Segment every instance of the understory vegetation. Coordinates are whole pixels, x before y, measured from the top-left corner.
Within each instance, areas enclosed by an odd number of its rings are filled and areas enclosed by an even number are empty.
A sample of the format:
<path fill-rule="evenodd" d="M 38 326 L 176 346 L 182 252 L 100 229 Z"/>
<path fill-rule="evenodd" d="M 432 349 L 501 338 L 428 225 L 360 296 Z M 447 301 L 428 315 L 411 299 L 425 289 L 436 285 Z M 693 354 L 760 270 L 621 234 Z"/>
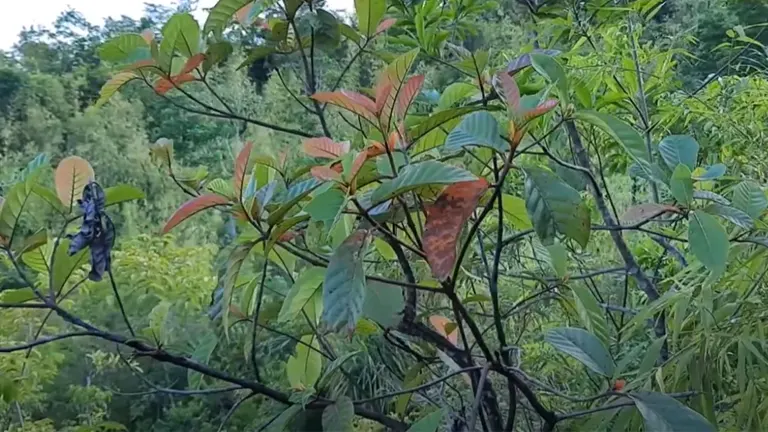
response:
<path fill-rule="evenodd" d="M 768 5 L 756 0 L 537 1 L 533 0 L 355 0 L 353 11 L 333 11 L 321 0 L 222 0 L 200 15 L 193 0 L 169 8 L 147 3 L 142 19 L 109 19 L 100 27 L 67 10 L 48 28 L 24 29 L 13 48 L 0 56 L 0 430 L 17 432 L 82 431 L 759 431 L 768 428 L 768 366 L 764 305 L 767 300 L 768 238 L 766 180 L 768 153 Z"/>

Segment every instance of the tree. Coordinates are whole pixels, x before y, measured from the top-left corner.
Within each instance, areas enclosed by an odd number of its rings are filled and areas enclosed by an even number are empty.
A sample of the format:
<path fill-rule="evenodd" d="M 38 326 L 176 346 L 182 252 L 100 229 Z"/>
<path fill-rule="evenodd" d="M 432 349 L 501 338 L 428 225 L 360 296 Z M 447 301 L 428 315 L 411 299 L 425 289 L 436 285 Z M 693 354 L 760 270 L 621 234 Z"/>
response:
<path fill-rule="evenodd" d="M 507 59 L 467 43 L 488 8 L 477 2 L 387 3 L 381 0 L 357 0 L 355 28 L 310 1 L 284 0 L 253 44 L 243 39 L 248 55 L 239 68 L 270 55 L 284 96 L 270 99 L 292 104 L 292 122 L 278 123 L 271 115 L 253 116 L 215 71 L 226 70 L 236 48 L 224 35 L 232 20 L 245 27 L 260 22 L 261 2 L 221 0 L 201 27 L 188 12 L 171 15 L 159 35 L 128 33 L 115 36 L 97 49 L 102 59 L 120 69 L 102 86 L 98 107 L 131 83 L 145 86 L 166 103 L 184 111 L 258 129 L 263 137 L 292 146 L 280 155 L 260 142 L 243 144 L 226 176 L 183 166 L 170 139 L 159 139 L 150 149 L 153 159 L 188 198 L 168 219 L 162 231 L 167 234 L 201 212 L 222 212 L 238 221 L 235 241 L 222 249 L 224 264 L 212 292 L 207 321 L 190 342 L 167 321 L 171 309 L 190 320 L 168 291 L 145 312 L 141 295 L 125 302 L 127 289 L 113 273 L 114 204 L 143 198 L 138 188 L 104 182 L 85 159 L 73 156 L 58 161 L 51 189 L 45 182 L 51 163 L 43 157 L 34 158 L 7 192 L 0 213 L 0 245 L 19 285 L 0 295 L 0 309 L 41 310 L 61 321 L 63 332 L 0 348 L 0 353 L 24 352 L 68 339 L 98 339 L 154 393 L 190 396 L 233 394 L 217 428 L 223 429 L 245 404 L 264 398 L 246 424 L 279 430 L 347 430 L 375 425 L 392 430 L 500 430 L 608 429 L 714 430 L 716 424 L 747 429 L 761 426 L 765 405 L 754 401 L 764 386 L 764 357 L 753 294 L 761 287 L 766 194 L 755 180 L 724 177 L 730 161 L 704 150 L 666 98 L 683 98 L 680 108 L 700 91 L 686 92 L 673 77 L 680 50 L 645 44 L 641 35 L 661 4 L 643 0 L 610 10 L 593 1 L 552 10 L 526 5 L 537 21 L 530 50 Z M 66 297 L 81 286 L 74 274 L 109 286 L 115 319 L 109 321 L 67 302 Z M 39 199 L 61 216 L 48 232 L 25 225 L 25 206 Z M 382 66 L 367 88 L 342 88 L 358 60 Z M 135 360 L 172 367 L 183 388 L 160 386 Z M 721 413 L 717 405 L 739 393 L 753 395 L 737 402 L 739 411 L 760 411 L 746 418 Z M 104 425 L 104 395 L 89 393 L 88 420 Z M 614 183 L 635 181 L 632 204 L 613 200 Z M 332 65 L 342 40 L 349 52 L 336 72 L 321 74 L 318 64 Z M 435 86 L 438 66 L 459 78 L 443 89 Z M 14 401 L 15 383 L 5 379 L 3 400 Z M 103 371 L 104 355 L 93 360 L 95 370 Z M 64 237 L 77 222 L 80 230 Z"/>

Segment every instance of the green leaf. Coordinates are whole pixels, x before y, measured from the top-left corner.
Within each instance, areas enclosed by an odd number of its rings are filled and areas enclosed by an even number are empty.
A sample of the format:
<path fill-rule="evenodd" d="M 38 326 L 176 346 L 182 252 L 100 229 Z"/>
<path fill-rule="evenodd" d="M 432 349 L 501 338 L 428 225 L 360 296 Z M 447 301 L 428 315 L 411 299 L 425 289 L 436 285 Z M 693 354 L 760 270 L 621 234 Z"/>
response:
<path fill-rule="evenodd" d="M 373 240 L 373 245 L 377 252 L 381 255 L 383 259 L 391 261 L 395 261 L 397 258 L 395 253 L 391 246 L 386 242 L 380 238 L 376 237 Z"/>
<path fill-rule="evenodd" d="M 569 87 L 567 77 L 563 68 L 557 60 L 553 57 L 545 54 L 537 53 L 531 53 L 530 56 L 532 66 L 537 72 L 547 78 L 548 81 L 557 87 L 560 99 L 563 104 L 569 103 Z"/>
<path fill-rule="evenodd" d="M 12 186 L 5 197 L 4 201 L 0 203 L 0 237 L 4 237 L 11 241 L 16 233 L 16 229 L 19 221 L 29 201 L 32 191 L 32 186 L 26 182 L 21 182 Z"/>
<path fill-rule="evenodd" d="M 372 203 L 378 203 L 422 186 L 437 184 L 445 185 L 463 181 L 472 181 L 478 179 L 473 175 L 464 169 L 432 160 L 406 166 L 395 179 L 390 180 L 383 183 L 372 193 L 371 198 Z"/>
<path fill-rule="evenodd" d="M 300 275 L 296 280 L 283 301 L 278 320 L 280 322 L 286 322 L 291 320 L 297 316 L 310 300 L 317 290 L 318 291 L 325 277 L 326 269 L 319 267 L 312 267 L 301 271 Z"/>
<path fill-rule="evenodd" d="M 191 356 L 192 359 L 203 364 L 209 363 L 211 357 L 218 344 L 218 338 L 215 332 L 208 330 L 203 337 L 198 337 L 195 348 Z M 188 369 L 187 374 L 187 387 L 191 390 L 195 390 L 200 389 L 203 381 L 203 375 L 191 369 Z"/>
<path fill-rule="evenodd" d="M 339 24 L 335 16 L 331 13 L 323 9 L 316 9 L 315 14 L 313 17 L 312 24 L 315 31 L 315 43 L 319 46 L 327 49 L 336 47 L 339 45 L 341 38 Z"/>
<path fill-rule="evenodd" d="M 438 410 L 433 412 L 422 418 L 411 426 L 406 432 L 436 432 L 442 422 L 444 415 L 444 410 Z"/>
<path fill-rule="evenodd" d="M 716 274 L 721 274 L 725 271 L 728 256 L 729 242 L 727 235 L 725 231 L 716 218 L 698 209 L 690 214 L 688 234 L 689 243 L 691 250 L 694 254 L 705 267 Z"/>
<path fill-rule="evenodd" d="M 63 237 L 60 242 L 53 255 L 52 260 L 52 266 L 51 289 L 56 293 L 60 292 L 72 275 L 89 261 L 89 248 L 85 248 L 74 255 L 70 256 L 68 252 L 70 240 Z"/>
<path fill-rule="evenodd" d="M 557 231 L 576 241 L 584 248 L 588 242 L 591 228 L 589 210 L 582 200 L 579 192 L 566 184 L 552 172 L 542 168 L 530 166 L 523 168 L 526 176 L 525 183 L 526 208 L 537 234 L 544 245 L 552 245 Z"/>
<path fill-rule="evenodd" d="M 753 181 L 744 181 L 734 187 L 732 196 L 733 206 L 743 211 L 753 218 L 759 218 L 763 212 L 768 206 L 768 200 L 765 195 L 759 184 Z"/>
<path fill-rule="evenodd" d="M 482 146 L 491 148 L 501 153 L 509 151 L 510 147 L 508 143 L 501 137 L 502 132 L 496 119 L 490 114 L 486 112 L 478 112 L 470 114 L 466 117 L 449 133 L 445 143 L 445 148 L 452 151 L 459 150 L 466 146 Z"/>
<path fill-rule="evenodd" d="M 361 351 L 355 351 L 344 354 L 343 356 L 338 357 L 328 365 L 325 371 L 320 379 L 317 384 L 317 387 L 319 390 L 323 390 L 328 382 L 332 377 L 335 373 L 338 370 L 350 359 L 356 355 L 361 353 Z"/>
<path fill-rule="evenodd" d="M 695 175 L 693 178 L 698 181 L 707 181 L 714 180 L 720 177 L 725 174 L 726 170 L 726 165 L 718 163 L 708 167 L 705 172 L 699 175 Z"/>
<path fill-rule="evenodd" d="M 669 181 L 668 175 L 664 172 L 658 164 L 647 164 L 643 162 L 634 162 L 628 166 L 628 175 L 633 178 L 641 178 L 651 182 L 664 185 L 668 185 Z"/>
<path fill-rule="evenodd" d="M 274 47 L 270 46 L 256 46 L 249 51 L 246 59 L 236 68 L 239 70 L 250 65 L 256 61 L 266 57 L 278 50 Z"/>
<path fill-rule="evenodd" d="M 650 164 L 649 156 L 643 139 L 639 133 L 632 127 L 619 119 L 610 115 L 592 111 L 578 111 L 573 114 L 575 119 L 586 122 L 595 126 L 606 133 L 623 147 L 627 153 L 639 163 Z"/>
<path fill-rule="evenodd" d="M 329 327 L 338 330 L 344 327 L 351 333 L 355 328 L 357 321 L 361 316 L 366 292 L 366 283 L 363 265 L 363 258 L 367 244 L 368 234 L 365 230 L 358 230 L 345 239 L 334 252 L 329 262 L 323 284 L 323 303 L 324 307 L 322 319 Z"/>
<path fill-rule="evenodd" d="M 45 168 L 50 168 L 50 160 L 48 156 L 44 153 L 40 153 L 34 158 L 29 162 L 20 175 L 20 181 L 27 181 L 31 183 L 36 183 L 38 178 L 42 173 Z"/>
<path fill-rule="evenodd" d="M 694 190 L 693 195 L 694 199 L 698 199 L 705 200 L 724 205 L 731 205 L 731 202 L 723 196 L 713 192 L 704 190 Z"/>
<path fill-rule="evenodd" d="M 352 421 L 354 417 L 354 406 L 351 399 L 346 396 L 340 396 L 335 402 L 334 404 L 328 406 L 323 410 L 322 417 L 323 431 L 345 432 L 352 431 L 353 429 Z"/>
<path fill-rule="evenodd" d="M 599 304 L 597 299 L 587 286 L 582 284 L 574 284 L 572 287 L 573 296 L 580 319 L 585 328 L 597 336 L 604 346 L 610 346 L 610 334 L 604 311 Z"/>
<path fill-rule="evenodd" d="M 365 36 L 370 37 L 375 34 L 378 25 L 386 10 L 386 0 L 355 0 L 355 9 L 358 22 L 359 31 Z"/>
<path fill-rule="evenodd" d="M 140 48 L 148 48 L 149 46 L 143 37 L 137 33 L 126 33 L 115 37 L 102 44 L 98 49 L 98 55 L 101 60 L 111 62 L 121 62 L 129 59 L 134 52 Z"/>
<path fill-rule="evenodd" d="M 187 57 L 191 57 L 199 52 L 200 38 L 200 30 L 198 24 L 191 14 L 187 13 L 176 13 L 167 21 L 162 30 L 163 39 L 160 44 L 159 51 L 163 58 L 159 63 L 168 70 L 170 70 L 170 63 L 175 51 Z"/>
<path fill-rule="evenodd" d="M 627 395 L 633 400 L 644 420 L 646 430 L 656 432 L 678 432 L 683 431 L 712 432 L 716 430 L 703 416 L 684 405 L 672 397 L 660 393 L 646 392 L 632 392 Z"/>
<path fill-rule="evenodd" d="M 243 264 L 254 247 L 254 243 L 247 243 L 235 246 L 231 251 L 226 263 L 226 268 L 224 278 L 222 300 L 223 305 L 222 322 L 225 332 L 228 337 L 229 325 L 229 308 L 232 301 L 234 290 Z"/>
<path fill-rule="evenodd" d="M 669 168 L 674 170 L 680 164 L 685 165 L 691 171 L 695 169 L 699 149 L 699 145 L 695 139 L 686 135 L 671 135 L 664 138 L 659 144 L 659 152 Z"/>
<path fill-rule="evenodd" d="M 115 205 L 123 202 L 135 200 L 144 199 L 145 195 L 141 190 L 133 186 L 124 184 L 122 185 L 118 185 L 105 189 L 105 205 L 108 206 Z"/>
<path fill-rule="evenodd" d="M 532 228 L 533 226 L 526 209 L 525 200 L 519 197 L 506 194 L 502 194 L 502 204 L 504 215 L 504 223 L 510 223 L 516 230 L 526 230 Z"/>
<path fill-rule="evenodd" d="M 275 420 L 271 422 L 265 432 L 285 432 L 287 428 L 292 421 L 298 414 L 302 412 L 303 408 L 302 404 L 294 404 L 285 409 Z"/>
<path fill-rule="evenodd" d="M 400 315 L 405 305 L 402 290 L 399 286 L 377 281 L 368 281 L 366 289 L 365 300 L 363 306 L 363 316 L 371 319 L 386 328 L 396 326 L 400 321 Z"/>
<path fill-rule="evenodd" d="M 311 178 L 292 185 L 282 194 L 277 199 L 280 203 L 279 208 L 271 213 L 267 219 L 268 225 L 274 225 L 282 221 L 283 217 L 297 204 L 315 190 L 315 189 L 323 183 L 315 178 Z"/>
<path fill-rule="evenodd" d="M 660 357 L 661 350 L 663 346 L 666 339 L 666 335 L 653 341 L 648 348 L 645 355 L 641 361 L 638 370 L 638 375 L 641 376 L 650 371 L 655 365 L 657 361 Z"/>
<path fill-rule="evenodd" d="M 473 112 L 487 110 L 487 107 L 477 106 L 466 106 L 437 112 L 423 121 L 419 123 L 408 131 L 409 141 L 415 143 L 430 132 L 442 126 L 452 120 Z"/>
<path fill-rule="evenodd" d="M 693 200 L 693 182 L 691 178 L 691 170 L 685 165 L 681 163 L 677 165 L 672 175 L 670 182 L 670 191 L 673 197 L 680 203 L 689 208 Z"/>
<path fill-rule="evenodd" d="M 121 72 L 111 77 L 102 87 L 100 91 L 99 97 L 95 105 L 97 108 L 103 105 L 121 88 L 126 84 L 131 81 L 139 78 L 140 77 L 133 72 Z"/>
<path fill-rule="evenodd" d="M 610 378 L 614 372 L 615 365 L 610 355 L 600 340 L 590 333 L 582 329 L 576 328 L 557 328 L 547 332 L 544 339 L 560 351 L 573 357 L 579 361 L 592 371 Z"/>
<path fill-rule="evenodd" d="M 226 60 L 232 53 L 234 49 L 231 43 L 226 41 L 219 42 L 216 42 L 209 44 L 205 54 L 205 59 L 202 68 L 205 74 L 215 66 Z"/>
<path fill-rule="evenodd" d="M 216 178 L 208 182 L 205 187 L 209 191 L 216 194 L 231 200 L 235 200 L 235 192 L 232 183 L 220 178 Z"/>
<path fill-rule="evenodd" d="M 319 351 L 319 343 L 314 335 L 304 335 L 299 339 L 304 343 L 296 343 L 295 354 L 289 358 L 286 364 L 286 371 L 289 383 L 293 389 L 303 390 L 308 388 L 312 388 L 319 378 L 322 371 L 322 356 Z"/>
<path fill-rule="evenodd" d="M 704 208 L 704 211 L 710 214 L 722 217 L 724 219 L 744 229 L 751 229 L 754 225 L 754 220 L 746 213 L 734 207 L 717 203 L 713 203 Z"/>
<path fill-rule="evenodd" d="M 347 197 L 343 192 L 336 188 L 332 188 L 317 195 L 304 207 L 304 211 L 310 215 L 312 221 L 323 222 L 326 232 L 330 229 L 345 207 L 347 202 Z"/>
<path fill-rule="evenodd" d="M 27 252 L 34 250 L 43 246 L 47 244 L 48 240 L 48 234 L 45 229 L 41 229 L 31 235 L 27 236 L 21 244 L 19 248 L 15 251 L 17 255 L 21 256 Z"/>
<path fill-rule="evenodd" d="M 440 97 L 437 105 L 438 109 L 443 110 L 447 109 L 459 102 L 478 93 L 479 93 L 479 88 L 473 84 L 462 82 L 456 82 L 445 88 Z"/>

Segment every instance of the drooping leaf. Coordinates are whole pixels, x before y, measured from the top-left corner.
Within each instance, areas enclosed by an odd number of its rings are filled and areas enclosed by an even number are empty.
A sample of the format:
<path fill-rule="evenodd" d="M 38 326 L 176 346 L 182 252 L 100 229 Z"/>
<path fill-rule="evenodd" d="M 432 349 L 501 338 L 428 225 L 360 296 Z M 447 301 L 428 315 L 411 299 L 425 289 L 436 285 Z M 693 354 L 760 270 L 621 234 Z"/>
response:
<path fill-rule="evenodd" d="M 320 137 L 318 138 L 312 138 L 308 139 L 303 142 L 303 152 L 309 156 L 330 159 L 336 159 L 349 152 L 350 144 L 348 141 L 339 143 L 335 142 L 331 139 L 326 137 Z"/>
<path fill-rule="evenodd" d="M 385 328 L 394 327 L 400 322 L 400 315 L 405 305 L 401 287 L 377 281 L 367 281 L 365 300 L 363 306 L 363 316 L 373 320 Z"/>
<path fill-rule="evenodd" d="M 582 329 L 576 328 L 557 328 L 547 332 L 544 339 L 560 351 L 573 357 L 583 364 L 592 371 L 607 377 L 611 377 L 614 372 L 615 365 L 610 355 L 600 340 L 590 333 Z"/>
<path fill-rule="evenodd" d="M 678 432 L 683 431 L 712 432 L 716 430 L 704 417 L 668 395 L 652 392 L 633 391 L 627 394 L 634 402 L 644 420 L 646 430 L 657 432 Z"/>
<path fill-rule="evenodd" d="M 458 150 L 466 146 L 482 146 L 491 148 L 500 153 L 503 153 L 510 150 L 510 146 L 502 137 L 502 132 L 496 119 L 490 114 L 486 112 L 477 112 L 464 117 L 457 127 L 456 127 L 449 133 L 445 143 L 446 150 Z"/>
<path fill-rule="evenodd" d="M 355 0 L 354 4 L 357 18 L 358 26 L 360 33 L 367 37 L 370 37 L 375 34 L 380 21 L 386 11 L 386 0 Z"/>
<path fill-rule="evenodd" d="M 123 202 L 135 200 L 144 199 L 145 195 L 141 190 L 133 186 L 122 184 L 105 189 L 105 206 L 112 206 Z"/>
<path fill-rule="evenodd" d="M 623 225 L 634 225 L 657 217 L 668 212 L 677 213 L 681 213 L 680 209 L 674 206 L 656 203 L 644 203 L 628 208 L 620 218 Z"/>
<path fill-rule="evenodd" d="M 720 177 L 725 174 L 726 170 L 726 165 L 720 163 L 709 166 L 704 173 L 698 175 L 694 175 L 692 179 L 699 181 L 707 181 L 714 180 Z"/>
<path fill-rule="evenodd" d="M 354 417 L 354 406 L 351 399 L 346 396 L 341 396 L 336 399 L 335 403 L 328 406 L 323 410 L 322 419 L 323 430 L 327 431 L 350 432 L 353 430 L 352 421 Z"/>
<path fill-rule="evenodd" d="M 95 105 L 97 108 L 103 105 L 121 88 L 130 81 L 141 78 L 136 73 L 132 72 L 121 72 L 111 77 L 102 87 L 100 91 L 99 97 Z"/>
<path fill-rule="evenodd" d="M 502 194 L 502 204 L 504 215 L 504 223 L 510 223 L 516 230 L 525 230 L 534 227 L 527 213 L 525 202 L 522 198 L 506 194 Z"/>
<path fill-rule="evenodd" d="M 700 210 L 690 213 L 688 235 L 689 243 L 691 250 L 694 254 L 705 267 L 716 274 L 722 274 L 726 267 L 729 248 L 729 242 L 727 234 L 716 218 Z"/>
<path fill-rule="evenodd" d="M 444 415 L 444 410 L 437 410 L 420 419 L 416 422 L 409 428 L 407 432 L 436 432 L 442 423 Z"/>
<path fill-rule="evenodd" d="M 576 241 L 584 248 L 588 242 L 591 228 L 589 211 L 577 191 L 565 183 L 552 172 L 538 167 L 524 167 L 526 177 L 525 182 L 526 208 L 537 234 L 544 245 L 553 245 L 556 231 Z"/>
<path fill-rule="evenodd" d="M 352 332 L 362 312 L 365 296 L 366 284 L 363 266 L 363 257 L 367 245 L 369 234 L 367 230 L 359 230 L 354 232 L 337 247 L 329 262 L 323 285 L 323 303 L 324 307 L 322 319 L 329 327 L 338 331 L 342 328 L 346 328 L 348 332 Z"/>
<path fill-rule="evenodd" d="M 195 341 L 196 345 L 192 353 L 191 358 L 195 361 L 205 364 L 209 363 L 210 359 L 218 344 L 218 339 L 216 333 L 212 331 L 207 331 L 204 336 Z M 200 389 L 203 383 L 203 375 L 191 369 L 188 369 L 187 378 L 188 388 L 192 390 L 196 390 Z"/>
<path fill-rule="evenodd" d="M 216 35 L 220 35 L 227 24 L 237 11 L 241 9 L 253 0 L 219 0 L 209 11 L 206 21 L 203 28 L 203 34 L 206 38 L 211 31 Z"/>
<path fill-rule="evenodd" d="M 443 316 L 439 315 L 433 315 L 429 317 L 430 324 L 435 328 L 435 330 L 439 333 L 455 346 L 458 346 L 458 339 L 459 333 L 456 324 L 447 318 Z"/>
<path fill-rule="evenodd" d="M 95 179 L 94 171 L 91 166 L 86 160 L 76 156 L 70 156 L 59 162 L 55 172 L 55 183 L 57 194 L 59 198 L 67 210 L 71 211 L 77 199 L 81 197 L 83 190 L 87 183 Z"/>
<path fill-rule="evenodd" d="M 301 271 L 300 275 L 296 280 L 283 301 L 278 320 L 280 322 L 286 322 L 295 318 L 311 299 L 315 292 L 319 290 L 325 276 L 326 269 L 319 267 L 313 267 Z"/>
<path fill-rule="evenodd" d="M 164 226 L 162 232 L 167 233 L 176 226 L 195 214 L 206 209 L 221 205 L 229 204 L 229 199 L 215 194 L 205 194 L 190 200 L 177 209 Z"/>
<path fill-rule="evenodd" d="M 441 184 L 445 185 L 459 182 L 476 180 L 476 177 L 463 169 L 436 161 L 431 160 L 415 164 L 408 165 L 399 172 L 397 177 L 383 183 L 372 193 L 371 198 L 372 203 L 379 203 L 393 197 L 422 186 L 437 184 Z"/>
<path fill-rule="evenodd" d="M 454 183 L 446 188 L 434 203 L 426 208 L 427 213 L 423 241 L 424 250 L 433 275 L 439 280 L 444 280 L 451 276 L 454 266 L 462 263 L 456 263 L 456 244 L 462 230 L 477 206 L 479 199 L 489 187 L 488 182 L 482 178 L 477 180 Z"/>
<path fill-rule="evenodd" d="M 754 225 L 754 220 L 746 213 L 734 207 L 717 203 L 713 203 L 704 208 L 704 212 L 714 215 L 719 216 L 740 227 L 746 229 L 751 229 Z"/>
<path fill-rule="evenodd" d="M 564 103 L 568 103 L 569 99 L 569 87 L 567 77 L 562 66 L 554 57 L 539 53 L 530 53 L 531 64 L 538 73 L 546 77 L 548 81 L 557 87 L 560 98 Z"/>
<path fill-rule="evenodd" d="M 768 208 L 768 199 L 759 184 L 753 181 L 745 181 L 738 184 L 734 187 L 732 196 L 733 206 L 743 211 L 753 218 L 759 218 L 765 209 Z"/>
<path fill-rule="evenodd" d="M 320 346 L 317 338 L 313 335 L 304 335 L 299 339 L 303 342 L 296 344 L 295 354 L 289 358 L 286 364 L 286 371 L 289 383 L 293 389 L 302 390 L 312 388 L 319 378 L 322 371 L 322 356 L 319 351 Z"/>
<path fill-rule="evenodd" d="M 659 152 L 669 168 L 674 170 L 680 164 L 685 165 L 691 171 L 695 168 L 699 149 L 699 145 L 694 138 L 686 135 L 671 135 L 664 138 L 659 144 Z"/>
<path fill-rule="evenodd" d="M 610 346 L 610 334 L 604 312 L 600 306 L 594 294 L 583 284 L 574 284 L 571 288 L 580 318 L 585 328 L 598 337 L 604 346 Z"/>
<path fill-rule="evenodd" d="M 635 129 L 617 118 L 610 115 L 593 111 L 578 111 L 573 114 L 575 119 L 592 124 L 606 133 L 623 147 L 627 153 L 639 163 L 644 164 L 650 164 L 648 152 L 643 139 Z"/>
<path fill-rule="evenodd" d="M 670 191 L 675 200 L 689 208 L 693 200 L 693 182 L 691 176 L 691 171 L 685 164 L 679 163 L 674 170 L 670 180 Z"/>

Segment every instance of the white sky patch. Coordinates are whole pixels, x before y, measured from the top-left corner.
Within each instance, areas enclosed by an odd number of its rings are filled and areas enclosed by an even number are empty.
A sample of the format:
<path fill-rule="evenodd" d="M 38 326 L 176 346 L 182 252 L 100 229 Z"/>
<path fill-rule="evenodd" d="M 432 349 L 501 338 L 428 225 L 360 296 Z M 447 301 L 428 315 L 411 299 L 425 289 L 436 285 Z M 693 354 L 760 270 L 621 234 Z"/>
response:
<path fill-rule="evenodd" d="M 109 17 L 118 18 L 123 15 L 136 19 L 142 16 L 145 0 L 44 0 L 24 1 L 0 0 L 3 7 L 0 13 L 0 50 L 9 50 L 16 41 L 19 33 L 26 27 L 37 26 L 50 26 L 59 14 L 69 8 L 74 9 L 83 14 L 88 21 L 99 26 L 103 25 L 105 18 Z M 354 10 L 354 0 L 327 0 L 327 8 L 333 10 Z M 203 9 L 212 7 L 218 0 L 199 0 L 195 16 L 202 26 L 207 14 Z M 177 2 L 171 0 L 149 0 L 153 3 L 171 6 Z"/>

